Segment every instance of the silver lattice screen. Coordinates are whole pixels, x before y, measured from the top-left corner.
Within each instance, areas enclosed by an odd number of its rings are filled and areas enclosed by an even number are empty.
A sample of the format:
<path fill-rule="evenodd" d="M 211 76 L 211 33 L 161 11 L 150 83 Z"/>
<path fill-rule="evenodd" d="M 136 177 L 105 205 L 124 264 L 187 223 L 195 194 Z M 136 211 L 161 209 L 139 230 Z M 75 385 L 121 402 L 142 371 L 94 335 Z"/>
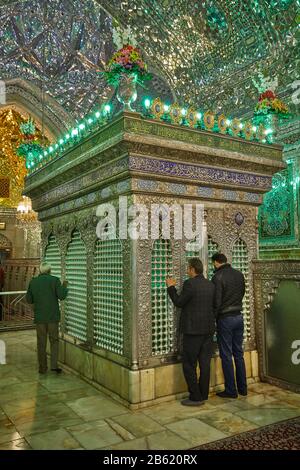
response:
<path fill-rule="evenodd" d="M 85 342 L 87 338 L 87 262 L 85 246 L 78 231 L 75 231 L 69 244 L 66 259 L 66 277 L 69 282 L 68 288 L 69 290 L 65 305 L 65 325 L 66 333 Z"/>
<path fill-rule="evenodd" d="M 213 255 L 219 251 L 219 247 L 217 243 L 213 241 L 213 240 L 209 235 L 208 237 L 208 279 L 211 280 L 213 276 L 214 272 L 214 267 L 211 259 Z"/>
<path fill-rule="evenodd" d="M 187 249 L 185 252 L 186 267 L 187 269 L 188 261 L 189 259 L 195 257 L 199 257 L 202 261 L 204 265 L 204 276 L 206 271 L 207 275 L 207 279 L 211 280 L 214 273 L 214 268 L 211 259 L 212 255 L 219 251 L 219 248 L 217 243 L 213 241 L 211 237 L 209 236 L 208 235 L 207 252 L 207 265 L 205 270 L 205 259 L 202 259 L 204 254 L 199 251 L 200 250 L 195 250 Z M 185 276 L 184 279 L 185 279 L 189 278 L 185 272 Z"/>
<path fill-rule="evenodd" d="M 50 235 L 47 246 L 45 252 L 44 260 L 46 263 L 51 265 L 51 274 L 60 278 L 61 278 L 61 257 L 59 247 L 56 241 L 56 239 L 54 235 Z"/>
<path fill-rule="evenodd" d="M 245 294 L 243 301 L 243 312 L 245 328 L 244 333 L 244 339 L 248 341 L 251 337 L 250 314 L 250 303 L 249 280 L 249 259 L 247 245 L 242 239 L 238 239 L 233 246 L 232 255 L 232 266 L 236 269 L 240 270 L 243 274 L 245 278 L 246 289 Z"/>
<path fill-rule="evenodd" d="M 163 355 L 176 351 L 176 346 L 174 312 L 174 308 L 171 301 L 168 296 L 165 281 L 166 277 L 173 276 L 172 252 L 169 240 L 159 239 L 154 242 L 152 254 L 152 313 L 152 355 Z"/>
<path fill-rule="evenodd" d="M 199 257 L 200 257 L 200 253 L 199 250 L 194 250 L 192 249 L 187 246 L 185 252 L 185 267 L 184 280 L 188 279 L 187 269 L 188 267 L 188 262 L 190 258 Z M 194 238 L 193 242 L 194 244 L 196 240 Z"/>
<path fill-rule="evenodd" d="M 119 240 L 114 239 L 110 240 L 97 240 L 94 263 L 94 339 L 97 346 L 119 354 L 123 354 L 123 269 L 122 246 Z"/>

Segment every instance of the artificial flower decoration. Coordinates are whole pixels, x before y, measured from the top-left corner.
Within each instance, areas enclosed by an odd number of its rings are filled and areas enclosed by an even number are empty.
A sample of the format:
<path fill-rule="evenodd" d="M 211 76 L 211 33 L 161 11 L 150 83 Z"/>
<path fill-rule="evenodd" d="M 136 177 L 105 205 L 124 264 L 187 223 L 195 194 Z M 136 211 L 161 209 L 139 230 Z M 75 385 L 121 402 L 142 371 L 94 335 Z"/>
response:
<path fill-rule="evenodd" d="M 257 115 L 273 113 L 285 115 L 289 114 L 289 109 L 276 95 L 272 90 L 265 90 L 259 97 L 259 101 L 255 109 L 255 114 Z"/>
<path fill-rule="evenodd" d="M 146 81 L 152 78 L 151 74 L 147 70 L 147 66 L 143 60 L 141 55 L 141 51 L 137 48 L 133 47 L 132 45 L 126 44 L 118 51 L 114 54 L 108 63 L 104 75 L 107 81 L 110 85 L 117 86 L 119 82 L 121 74 L 130 74 L 135 75 L 137 83 L 141 85 Z"/>
<path fill-rule="evenodd" d="M 271 90 L 267 90 L 261 94 L 259 98 L 259 102 L 263 101 L 265 99 L 269 99 L 271 100 L 276 98 L 276 97 L 275 93 Z"/>

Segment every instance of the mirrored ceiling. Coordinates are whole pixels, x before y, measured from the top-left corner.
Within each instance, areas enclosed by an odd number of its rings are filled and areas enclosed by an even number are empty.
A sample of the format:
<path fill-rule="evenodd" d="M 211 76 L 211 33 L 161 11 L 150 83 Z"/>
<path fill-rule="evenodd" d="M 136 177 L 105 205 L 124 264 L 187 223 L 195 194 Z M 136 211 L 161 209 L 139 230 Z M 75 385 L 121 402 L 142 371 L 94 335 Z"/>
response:
<path fill-rule="evenodd" d="M 0 2 L 0 78 L 6 80 L 19 78 L 35 85 L 41 97 L 48 95 L 56 100 L 70 116 L 77 120 L 102 101 L 113 97 L 114 90 L 107 85 L 99 73 L 117 47 L 114 41 L 114 31 L 130 28 L 130 34 L 143 50 L 144 56 L 154 77 L 149 89 L 139 93 L 160 97 L 166 100 L 177 99 L 180 103 L 193 104 L 204 109 L 209 108 L 231 114 L 245 114 L 255 106 L 258 94 L 252 80 L 259 72 L 278 80 L 278 93 L 289 101 L 293 85 L 299 78 L 299 0 L 210 0 L 189 2 L 185 0 L 131 0 L 127 1 L 113 0 L 106 1 L 84 0 L 46 0 L 12 1 L 7 0 Z"/>

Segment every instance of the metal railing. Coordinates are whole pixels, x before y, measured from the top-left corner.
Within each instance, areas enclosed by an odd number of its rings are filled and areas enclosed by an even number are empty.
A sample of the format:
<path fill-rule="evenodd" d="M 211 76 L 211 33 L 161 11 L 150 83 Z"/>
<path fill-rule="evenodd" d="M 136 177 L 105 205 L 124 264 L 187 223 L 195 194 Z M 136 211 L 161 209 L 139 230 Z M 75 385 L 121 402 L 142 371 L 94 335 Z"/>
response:
<path fill-rule="evenodd" d="M 31 306 L 25 301 L 26 291 L 8 291 L 6 292 L 0 292 L 0 330 L 14 329 L 19 328 L 27 328 L 33 326 L 33 311 Z"/>

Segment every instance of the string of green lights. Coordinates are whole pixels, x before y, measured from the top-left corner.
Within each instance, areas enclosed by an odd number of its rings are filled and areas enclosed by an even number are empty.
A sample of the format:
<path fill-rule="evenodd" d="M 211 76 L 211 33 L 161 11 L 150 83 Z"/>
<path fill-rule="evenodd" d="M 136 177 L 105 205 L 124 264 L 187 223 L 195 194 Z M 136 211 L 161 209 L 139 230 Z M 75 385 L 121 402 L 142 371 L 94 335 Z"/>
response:
<path fill-rule="evenodd" d="M 143 118 L 158 120 L 177 125 L 191 127 L 196 129 L 220 133 L 268 144 L 273 142 L 273 128 L 267 128 L 261 124 L 257 126 L 253 124 L 252 120 L 245 122 L 241 122 L 238 118 L 230 119 L 222 114 L 217 116 L 210 111 L 204 113 L 194 109 L 181 107 L 176 103 L 169 105 L 163 102 L 158 98 L 153 100 L 146 97 L 143 101 L 143 108 L 141 114 Z M 107 124 L 113 118 L 113 109 L 111 103 L 104 103 L 100 110 L 89 115 L 70 130 L 63 136 L 46 148 L 38 155 L 28 154 L 26 160 L 26 165 L 29 175 L 46 164 L 64 153 L 83 139 L 101 127 Z"/>

